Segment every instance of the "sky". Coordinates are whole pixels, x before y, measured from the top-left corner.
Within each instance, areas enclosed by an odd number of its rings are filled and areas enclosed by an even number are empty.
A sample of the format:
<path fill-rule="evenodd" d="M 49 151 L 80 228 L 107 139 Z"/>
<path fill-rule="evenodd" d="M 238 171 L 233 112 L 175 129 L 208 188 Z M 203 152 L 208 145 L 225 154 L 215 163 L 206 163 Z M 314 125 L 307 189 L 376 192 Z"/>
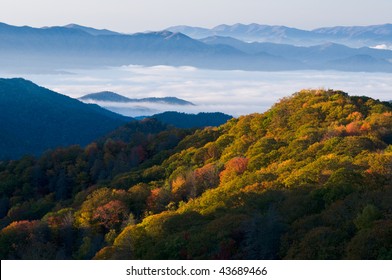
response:
<path fill-rule="evenodd" d="M 202 0 L 193 1 L 181 0 L 44 0 L 0 0 L 0 22 L 18 26 L 27 25 L 35 27 L 52 26 L 59 26 L 74 23 L 97 28 L 104 28 L 120 32 L 129 33 L 151 30 L 161 30 L 173 25 L 186 25 L 206 27 L 210 28 L 220 24 L 253 23 L 276 25 L 284 25 L 308 30 L 324 26 L 357 25 L 367 25 L 392 23 L 392 0 L 382 0 L 291 0 Z"/>

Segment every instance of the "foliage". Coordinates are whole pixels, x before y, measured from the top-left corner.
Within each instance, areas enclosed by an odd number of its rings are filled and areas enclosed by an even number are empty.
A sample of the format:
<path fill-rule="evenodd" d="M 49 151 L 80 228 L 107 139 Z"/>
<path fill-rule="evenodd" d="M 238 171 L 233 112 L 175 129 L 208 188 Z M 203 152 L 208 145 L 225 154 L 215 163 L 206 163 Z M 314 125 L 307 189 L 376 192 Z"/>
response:
<path fill-rule="evenodd" d="M 173 129 L 162 131 L 159 124 L 152 120 L 124 127 L 109 137 L 83 148 L 75 147 L 55 150 L 37 159 L 29 157 L 0 164 L 0 209 L 1 219 L 0 245 L 2 258 L 159 259 L 392 259 L 391 219 L 392 183 L 392 109 L 390 104 L 364 97 L 352 97 L 340 91 L 304 90 L 282 100 L 266 112 L 233 119 L 220 127 L 191 131 Z M 32 256 L 34 246 L 42 249 Z"/>

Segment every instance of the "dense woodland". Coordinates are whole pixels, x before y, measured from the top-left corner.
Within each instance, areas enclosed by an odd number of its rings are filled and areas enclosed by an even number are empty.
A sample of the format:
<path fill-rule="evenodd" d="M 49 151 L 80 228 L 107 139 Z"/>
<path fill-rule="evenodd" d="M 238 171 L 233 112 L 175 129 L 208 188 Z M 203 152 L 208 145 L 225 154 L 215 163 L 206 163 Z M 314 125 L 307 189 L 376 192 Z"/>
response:
<path fill-rule="evenodd" d="M 352 97 L 340 91 L 304 90 L 282 100 L 265 113 L 245 116 L 231 120 L 219 127 L 199 130 L 185 130 L 166 127 L 155 120 L 130 123 L 84 148 L 77 146 L 50 151 L 38 158 L 30 157 L 0 163 L 0 259 L 344 259 L 392 259 L 392 106 L 367 97 Z"/>
<path fill-rule="evenodd" d="M 6 159 L 17 159 L 27 154 L 38 156 L 48 149 L 60 147 L 66 147 L 75 144 L 84 146 L 132 120 L 132 118 L 122 116 L 92 104 L 86 104 L 74 99 L 39 86 L 22 78 L 4 79 L 0 78 L 0 161 Z"/>

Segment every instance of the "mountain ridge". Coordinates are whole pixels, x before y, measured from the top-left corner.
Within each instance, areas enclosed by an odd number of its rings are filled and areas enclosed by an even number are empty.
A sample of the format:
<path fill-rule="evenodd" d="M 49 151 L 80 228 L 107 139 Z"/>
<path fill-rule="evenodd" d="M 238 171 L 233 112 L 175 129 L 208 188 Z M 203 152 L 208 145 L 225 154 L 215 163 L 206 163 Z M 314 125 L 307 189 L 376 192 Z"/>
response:
<path fill-rule="evenodd" d="M 275 25 L 266 25 L 253 23 L 249 24 L 242 24 L 238 23 L 231 25 L 219 25 L 209 29 L 189 26 L 175 26 L 167 28 L 167 30 L 173 30 L 187 34 L 194 38 L 199 39 L 211 36 L 226 36 L 233 37 L 240 40 L 245 41 L 267 42 L 299 45 L 306 46 L 324 43 L 331 41 L 337 43 L 342 43 L 352 47 L 359 47 L 383 44 L 392 42 L 392 24 L 389 23 L 377 25 L 361 26 L 346 26 L 324 27 L 308 30 L 299 29 L 291 27 Z"/>
<path fill-rule="evenodd" d="M 207 44 L 226 44 L 250 54 L 255 54 L 266 53 L 277 56 L 282 55 L 287 59 L 296 60 L 310 67 L 322 69 L 322 65 L 328 64 L 330 69 L 345 71 L 356 71 L 366 68 L 368 72 L 380 70 L 390 72 L 390 61 L 392 61 L 392 51 L 388 50 L 376 50 L 372 48 L 365 47 L 359 48 L 351 48 L 344 45 L 330 42 L 319 45 L 304 47 L 266 42 L 263 43 L 259 42 L 247 43 L 231 37 L 212 36 L 201 39 L 199 40 Z M 354 57 L 362 57 L 366 56 L 373 58 L 371 60 L 367 59 L 362 60 L 363 65 L 353 65 L 347 64 L 344 68 L 342 63 L 334 63 L 340 60 L 348 59 Z M 371 61 L 372 61 L 374 65 L 365 65 Z"/>
<path fill-rule="evenodd" d="M 323 39 L 320 39 L 321 30 L 314 34 L 310 31 L 304 33 L 288 27 L 259 25 L 223 25 L 216 28 L 226 36 L 236 34 L 235 32 L 250 34 L 257 31 L 267 35 L 268 43 L 249 43 L 214 37 L 219 43 L 214 43 L 212 39 L 197 40 L 175 30 L 171 31 L 167 30 L 143 33 L 107 35 L 93 35 L 89 33 L 89 29 L 58 27 L 36 28 L 28 27 L 18 27 L 2 24 L 0 28 L 0 62 L 6 69 L 18 71 L 56 71 L 62 69 L 84 67 L 123 66 L 131 64 L 149 66 L 159 65 L 182 66 L 191 66 L 201 68 L 221 70 L 276 71 L 309 70 L 368 71 L 392 72 L 392 51 L 377 49 L 370 49 L 369 46 L 387 46 L 392 45 L 387 36 L 373 35 L 378 32 L 376 27 L 371 27 L 371 32 L 354 33 L 354 40 L 363 40 L 368 47 L 354 48 L 349 46 L 338 49 L 337 44 L 348 43 L 344 40 L 330 40 L 329 35 Z M 350 68 L 335 61 L 348 60 L 353 57 L 360 61 Z M 288 39 L 293 38 L 302 42 L 308 41 L 313 44 L 301 47 L 293 45 Z M 362 34 L 369 34 L 370 38 L 365 40 Z M 365 59 L 364 55 L 371 56 L 375 59 Z M 390 25 L 384 25 L 387 30 L 383 34 L 389 30 Z M 325 48 L 331 41 L 334 45 Z M 380 37 L 381 41 L 370 41 Z M 348 34 L 345 39 L 351 40 Z M 312 52 L 318 48 L 318 52 Z"/>
<path fill-rule="evenodd" d="M 88 27 L 72 23 L 64 26 L 63 27 L 71 29 L 74 29 L 81 30 L 92 35 L 97 36 L 104 36 L 121 35 L 121 33 L 116 32 L 106 29 L 97 29 L 90 27 Z"/>
<path fill-rule="evenodd" d="M 95 139 L 107 133 L 115 128 L 133 119 L 119 115 L 95 105 L 85 104 L 75 99 L 54 92 L 21 78 L 14 79 L 0 79 L 0 129 L 2 130 L 0 136 L 0 158 L 17 158 L 27 154 L 39 155 L 46 150 L 53 148 L 75 144 L 86 145 Z"/>

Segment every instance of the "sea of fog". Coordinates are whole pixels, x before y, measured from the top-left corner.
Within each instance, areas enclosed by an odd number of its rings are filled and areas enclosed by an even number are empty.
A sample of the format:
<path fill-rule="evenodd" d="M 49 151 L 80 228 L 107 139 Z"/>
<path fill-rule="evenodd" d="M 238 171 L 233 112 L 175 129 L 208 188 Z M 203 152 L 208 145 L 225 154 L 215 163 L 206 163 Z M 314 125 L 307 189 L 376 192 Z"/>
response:
<path fill-rule="evenodd" d="M 191 67 L 176 67 L 164 66 L 146 67 L 133 65 L 114 68 L 88 69 L 68 69 L 55 74 L 28 74 L 0 73 L 0 77 L 22 77 L 47 88 L 74 98 L 80 97 L 86 94 L 104 91 L 112 91 L 130 98 L 161 97 L 171 96 L 187 100 L 195 104 L 197 106 L 180 106 L 145 103 L 129 103 L 125 104 L 107 103 L 99 103 L 103 106 L 120 113 L 130 116 L 150 115 L 165 111 L 177 111 L 190 113 L 207 112 L 222 112 L 236 116 L 265 111 L 282 98 L 290 95 L 302 89 L 331 89 L 342 90 L 352 95 L 365 95 L 385 101 L 392 100 L 392 74 L 384 73 L 360 73 L 329 71 L 299 71 L 277 72 L 228 71 L 199 69 Z"/>

